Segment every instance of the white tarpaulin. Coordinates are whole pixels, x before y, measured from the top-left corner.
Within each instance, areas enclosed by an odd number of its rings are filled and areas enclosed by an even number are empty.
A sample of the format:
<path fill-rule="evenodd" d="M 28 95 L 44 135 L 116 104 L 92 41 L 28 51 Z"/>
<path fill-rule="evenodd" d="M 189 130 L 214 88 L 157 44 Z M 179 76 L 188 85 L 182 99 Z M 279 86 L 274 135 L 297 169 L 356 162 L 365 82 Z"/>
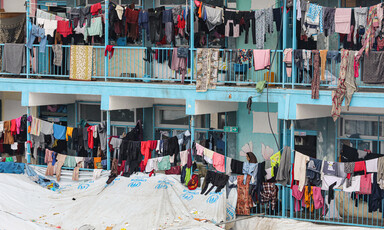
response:
<path fill-rule="evenodd" d="M 55 228 L 59 226 L 63 229 L 77 229 L 87 224 L 103 230 L 107 227 L 113 227 L 113 229 L 170 229 L 175 228 L 194 229 L 219 229 L 214 224 L 199 222 L 194 218 L 205 219 L 215 222 L 226 221 L 226 209 L 225 188 L 219 193 L 214 193 L 215 188 L 208 196 L 200 195 L 200 188 L 191 191 L 180 183 L 180 176 L 157 174 L 151 177 L 144 174 L 133 175 L 129 178 L 117 177 L 110 185 L 106 186 L 107 175 L 96 180 L 73 182 L 68 181 L 60 183 L 60 190 L 52 191 L 42 187 L 29 179 L 26 175 L 0 174 L 0 191 L 1 196 L 0 203 L 0 229 L 30 229 Z"/>
<path fill-rule="evenodd" d="M 342 226 L 334 224 L 317 224 L 309 222 L 303 221 L 299 221 L 291 219 L 279 218 L 269 218 L 257 217 L 253 217 L 248 219 L 237 221 L 233 230 L 273 230 L 277 229 L 282 230 L 305 230 L 309 229 L 314 230 L 344 230 L 342 229 L 349 230 L 369 230 L 370 228 L 357 227 L 347 226 Z"/>

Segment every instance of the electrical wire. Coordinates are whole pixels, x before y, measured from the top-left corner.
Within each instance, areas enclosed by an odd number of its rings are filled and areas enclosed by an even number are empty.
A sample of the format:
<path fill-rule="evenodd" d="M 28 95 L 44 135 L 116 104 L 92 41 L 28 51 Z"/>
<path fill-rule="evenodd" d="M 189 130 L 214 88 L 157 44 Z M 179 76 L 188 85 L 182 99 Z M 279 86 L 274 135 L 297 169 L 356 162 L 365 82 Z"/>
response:
<path fill-rule="evenodd" d="M 267 108 L 268 122 L 270 129 L 271 132 L 273 136 L 278 150 L 280 150 L 280 146 L 278 142 L 275 134 L 272 127 L 270 118 L 269 99 L 269 90 L 268 92 L 269 86 L 268 88 L 269 83 L 269 79 L 271 76 L 272 64 L 273 66 L 274 61 L 277 51 L 279 43 L 279 40 L 284 20 L 281 20 L 280 28 L 281 28 L 279 32 L 277 37 L 277 41 L 276 45 L 269 70 L 268 72 L 266 86 Z M 285 10 L 285 1 L 283 1 L 283 10 Z"/>

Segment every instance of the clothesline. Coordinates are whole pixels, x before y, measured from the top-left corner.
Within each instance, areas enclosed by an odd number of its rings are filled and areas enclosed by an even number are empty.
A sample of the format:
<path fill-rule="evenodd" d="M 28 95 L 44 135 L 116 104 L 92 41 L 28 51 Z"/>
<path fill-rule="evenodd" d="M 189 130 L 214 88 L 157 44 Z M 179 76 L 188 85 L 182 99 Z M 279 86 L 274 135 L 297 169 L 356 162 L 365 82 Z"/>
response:
<path fill-rule="evenodd" d="M 334 6 L 336 7 L 329 7 L 332 8 L 344 8 L 342 9 L 348 8 L 352 9 L 357 8 L 363 8 L 362 6 L 350 7 L 338 7 Z M 308 3 L 309 4 L 313 4 L 321 7 L 325 7 L 327 6 L 323 6 L 317 3 L 315 3 L 308 1 L 304 1 Z M 383 9 L 384 5 L 382 3 L 378 3 L 378 4 L 376 4 L 369 6 L 365 6 L 369 8 L 371 8 L 369 7 L 375 6 L 379 4 L 381 4 L 383 5 L 381 6 Z M 303 0 L 299 0 L 301 1 Z"/>

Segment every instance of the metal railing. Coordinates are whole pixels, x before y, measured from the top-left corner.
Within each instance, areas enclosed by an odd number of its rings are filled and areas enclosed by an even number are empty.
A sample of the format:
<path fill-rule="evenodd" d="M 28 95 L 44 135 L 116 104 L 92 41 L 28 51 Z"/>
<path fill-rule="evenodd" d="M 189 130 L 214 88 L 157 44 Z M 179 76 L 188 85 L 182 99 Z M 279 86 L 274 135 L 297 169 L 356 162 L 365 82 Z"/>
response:
<path fill-rule="evenodd" d="M 136 46 L 114 46 L 114 55 L 110 58 L 109 52 L 105 57 L 105 46 L 93 46 L 93 60 L 94 58 L 92 79 L 97 80 L 111 81 L 115 80 L 120 81 L 133 80 L 131 81 L 154 82 L 181 82 L 183 74 L 181 70 L 176 70 L 172 65 L 172 57 L 174 48 L 170 47 L 152 47 L 152 48 Z M 293 64 L 292 76 L 288 77 L 287 72 L 288 72 L 287 65 L 283 60 L 284 57 L 283 50 L 271 50 L 271 74 L 269 75 L 269 69 L 257 70 L 254 69 L 254 59 L 253 55 L 244 61 L 239 58 L 237 49 L 219 49 L 219 55 L 217 77 L 217 85 L 234 85 L 241 86 L 254 85 L 260 81 L 265 80 L 272 86 L 287 88 L 303 87 L 310 88 L 315 71 L 314 54 L 311 52 L 311 58 L 301 62 L 299 67 L 297 63 Z M 62 62 L 60 66 L 53 64 L 54 53 L 51 45 L 47 45 L 44 53 L 39 52 L 39 45 L 35 44 L 29 52 L 29 73 L 25 65 L 18 76 L 29 78 L 62 79 L 69 78 L 70 66 L 70 53 L 71 45 L 62 45 Z M 340 69 L 340 62 L 334 59 L 327 59 L 323 74 L 321 64 L 318 68 L 320 79 L 320 89 L 334 89 L 337 87 Z M 193 52 L 193 70 L 191 67 L 190 54 L 186 60 L 187 69 L 185 75 L 185 83 L 195 83 L 197 78 L 197 72 L 196 49 L 189 48 L 189 52 Z M 367 88 L 380 89 L 384 88 L 384 84 L 366 84 L 361 80 L 363 73 L 360 67 L 359 76 L 356 80 L 357 87 L 362 89 Z M 0 60 L 0 75 L 4 77 L 15 77 L 15 74 L 5 72 L 3 63 L 1 61 L 4 56 L 4 44 L 0 44 L 1 59 Z M 272 63 L 274 53 L 277 53 Z"/>

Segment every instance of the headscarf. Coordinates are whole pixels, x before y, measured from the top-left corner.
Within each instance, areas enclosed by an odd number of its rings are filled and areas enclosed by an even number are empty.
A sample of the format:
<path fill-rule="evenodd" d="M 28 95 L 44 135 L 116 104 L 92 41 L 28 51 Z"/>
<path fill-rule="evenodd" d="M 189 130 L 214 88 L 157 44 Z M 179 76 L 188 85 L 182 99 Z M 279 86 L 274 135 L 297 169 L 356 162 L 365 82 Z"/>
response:
<path fill-rule="evenodd" d="M 257 163 L 257 159 L 255 155 L 251 152 L 248 152 L 246 153 L 249 158 L 249 163 Z"/>

